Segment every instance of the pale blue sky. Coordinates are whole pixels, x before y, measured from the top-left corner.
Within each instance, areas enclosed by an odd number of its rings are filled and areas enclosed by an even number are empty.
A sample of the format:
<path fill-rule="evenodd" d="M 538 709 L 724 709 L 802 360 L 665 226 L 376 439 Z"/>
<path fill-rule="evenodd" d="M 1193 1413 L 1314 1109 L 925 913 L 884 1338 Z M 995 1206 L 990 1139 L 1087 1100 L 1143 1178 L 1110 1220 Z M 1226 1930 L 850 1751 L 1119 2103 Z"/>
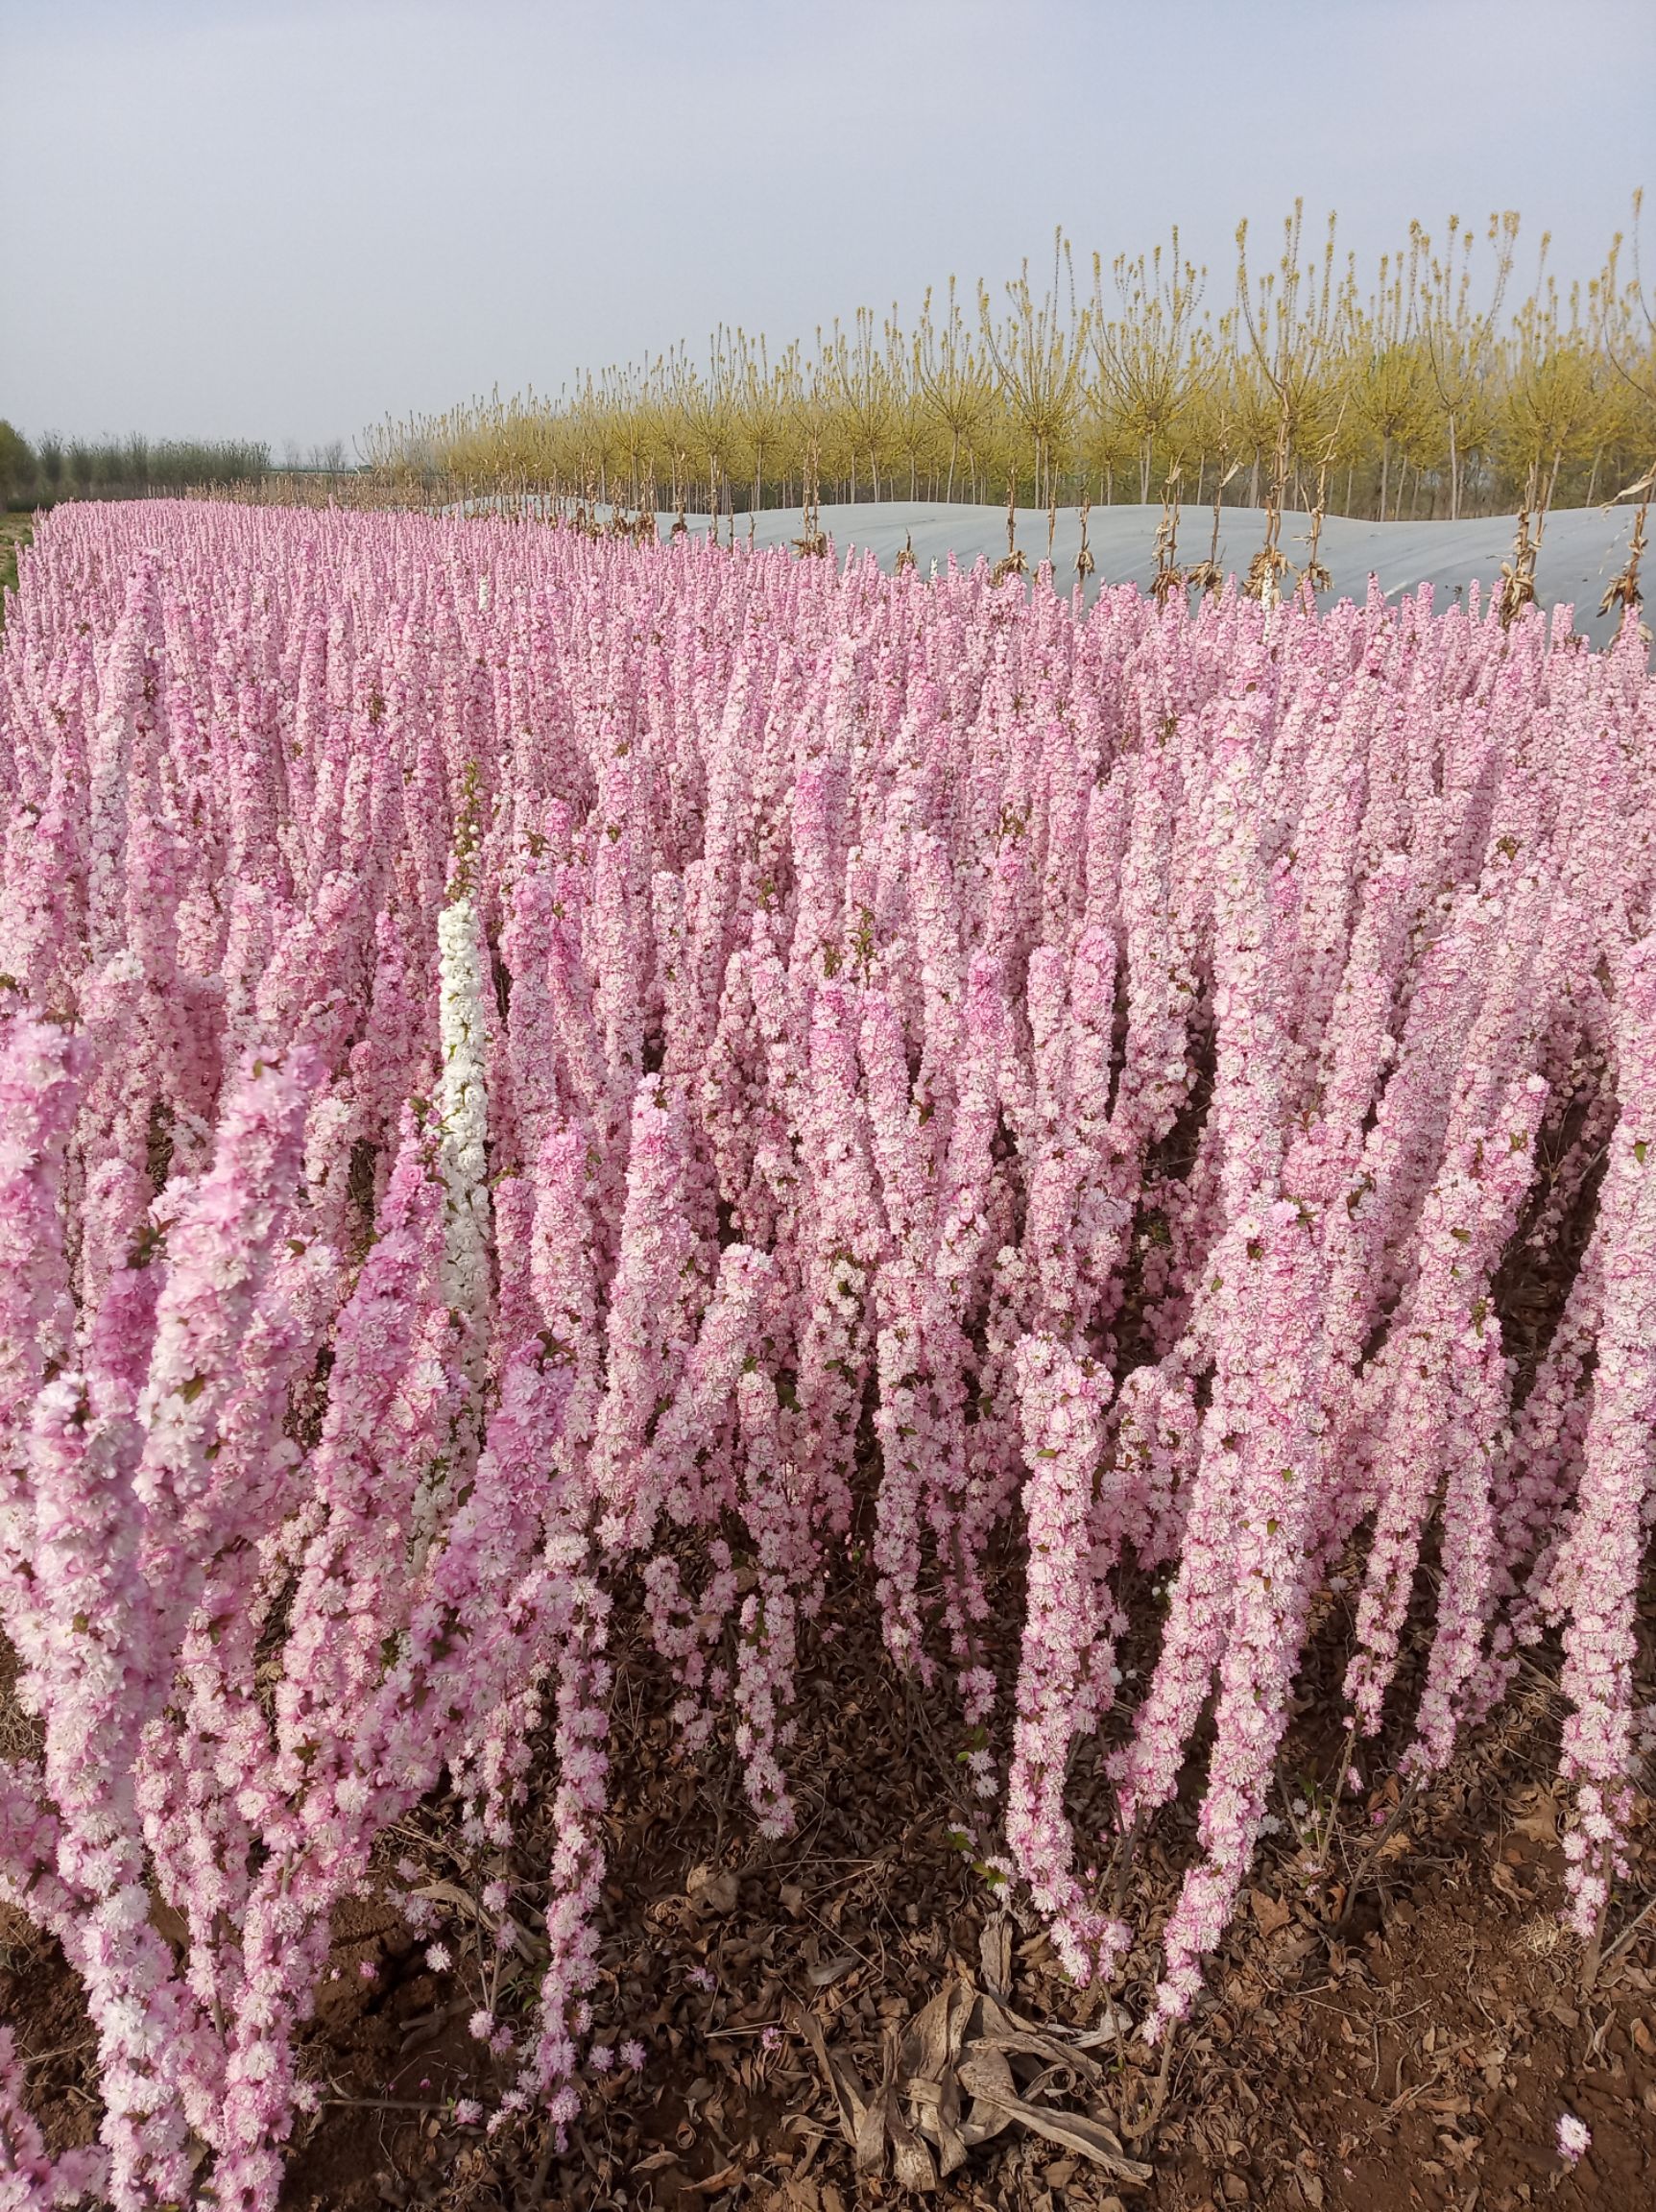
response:
<path fill-rule="evenodd" d="M 6 185 L 0 230 L 0 411 L 29 432 L 246 435 L 310 445 L 491 387 L 551 389 L 579 367 L 643 354 L 729 320 L 782 339 L 867 303 L 914 308 L 927 281 L 1008 276 L 1062 224 L 1086 253 L 1147 247 L 1175 221 L 1229 296 L 1233 225 L 1246 213 L 1267 237 L 1297 192 L 1315 212 L 1333 204 L 1365 263 L 1420 218 L 1522 208 L 1530 251 L 1548 226 L 1562 272 L 1590 275 L 1640 180 L 1656 185 L 1656 0 L 0 0 L 0 86 Z"/>

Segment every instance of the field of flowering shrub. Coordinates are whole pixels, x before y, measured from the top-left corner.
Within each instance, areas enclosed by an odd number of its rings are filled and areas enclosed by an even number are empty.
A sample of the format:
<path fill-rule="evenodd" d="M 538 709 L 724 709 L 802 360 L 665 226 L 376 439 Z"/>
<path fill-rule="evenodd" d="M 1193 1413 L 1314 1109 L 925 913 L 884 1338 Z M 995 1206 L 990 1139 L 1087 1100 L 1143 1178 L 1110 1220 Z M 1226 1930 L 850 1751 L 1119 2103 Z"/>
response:
<path fill-rule="evenodd" d="M 607 1646 L 619 1606 L 645 1623 L 697 1757 L 734 1756 L 759 1839 L 788 1831 L 797 1680 L 832 1567 L 867 1575 L 892 1670 L 908 1671 L 974 1778 L 980 1860 L 1042 1912 L 1072 1975 L 1108 1978 L 1130 1943 L 1110 1878 L 1202 1756 L 1200 1841 L 1165 1927 L 1154 2038 L 1187 2014 L 1266 1822 L 1315 1592 L 1342 1580 L 1354 1600 L 1334 1787 L 1360 1824 L 1377 1776 L 1430 1774 L 1504 1694 L 1527 1646 L 1561 1639 L 1572 1916 L 1590 1952 L 1612 1908 L 1650 1684 L 1636 1634 L 1656 1421 L 1656 694 L 1636 632 L 1601 655 L 1532 613 L 1509 628 L 1472 609 L 1167 604 L 1107 589 L 1088 615 L 1038 582 L 588 539 L 566 528 L 156 504 L 59 509 L 28 553 L 0 646 L 0 1613 L 27 1751 L 0 1766 L 0 1899 L 60 1940 L 96 2030 L 104 2149 L 49 2157 L 0 2028 L 0 2142 L 22 2207 L 106 2187 L 115 2205 L 274 2206 L 294 2115 L 316 2102 L 293 2060 L 342 1902 L 364 1887 L 396 1823 L 442 1790 L 473 1857 L 477 1913 L 503 1917 L 525 1808 L 553 1806 L 551 1883 L 517 1908 L 545 1939 L 536 2006 L 476 2021 L 480 2103 L 572 2120 L 587 2052 L 611 1758 Z M 1116 1822 L 1079 1834 L 1065 1802 L 1072 1755 L 1099 1738 Z M 1116 1652 L 1148 1616 L 1156 1662 L 1135 1681 Z"/>

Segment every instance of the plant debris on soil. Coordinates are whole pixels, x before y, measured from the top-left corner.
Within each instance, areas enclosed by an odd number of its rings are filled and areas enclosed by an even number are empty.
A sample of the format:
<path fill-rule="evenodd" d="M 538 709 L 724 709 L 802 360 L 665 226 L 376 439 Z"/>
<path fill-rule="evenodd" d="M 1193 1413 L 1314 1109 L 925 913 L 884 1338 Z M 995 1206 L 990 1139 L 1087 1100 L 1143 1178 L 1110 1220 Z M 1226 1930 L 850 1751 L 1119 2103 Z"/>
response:
<path fill-rule="evenodd" d="M 619 1629 L 613 1716 L 616 1761 L 596 2026 L 646 2045 L 646 2065 L 591 2077 L 565 2149 L 539 2120 L 487 2129 L 456 2121 L 457 2099 L 496 2097 L 511 2079 L 468 2028 L 494 1966 L 470 1903 L 475 1887 L 441 1805 L 387 1845 L 419 1885 L 356 1901 L 342 1914 L 301 2061 L 322 2098 L 290 2150 L 289 2212 L 370 2212 L 370 2208 L 711 2212 L 766 2204 L 821 2212 L 918 2201 L 974 2212 L 1214 2212 L 1245 2204 L 1317 2212 L 1515 2212 L 1521 2205 L 1634 2207 L 1656 2201 L 1656 1855 L 1648 1826 L 1635 1830 L 1633 1878 L 1595 1988 L 1582 1990 L 1579 1949 L 1558 1923 L 1563 1866 L 1553 1772 L 1562 1707 L 1543 1647 L 1503 1714 L 1467 1742 L 1451 1771 L 1412 1798 L 1392 1780 L 1326 1824 L 1314 1778 L 1331 1770 L 1345 1599 L 1331 1587 L 1281 1772 L 1283 1815 L 1189 2021 L 1159 2050 L 1140 2034 L 1157 1972 L 1157 1928 L 1175 1897 L 1199 1795 L 1199 1769 L 1126 1876 L 1122 1908 L 1140 1938 L 1113 1988 L 1078 1990 L 1066 1978 L 1038 1922 L 959 1846 L 972 1815 L 962 1767 L 924 1697 L 883 1665 L 873 1615 L 850 1572 L 825 1612 L 803 1680 L 802 1743 L 822 1747 L 796 1778 L 797 1834 L 778 1844 L 755 1840 L 727 1744 L 690 1758 L 668 1713 L 673 1694 L 641 1633 Z M 96 2133 L 92 2036 L 78 1985 L 54 1943 L 0 1909 L 0 2014 L 13 2024 L 33 2106 L 56 2149 Z M 1103 1784 L 1084 1754 L 1072 1792 L 1081 1830 L 1102 1824 Z M 1557 2152 L 1556 2123 L 1568 2111 L 1591 2128 L 1591 2149 L 1572 2167 Z M 426 1951 L 439 1931 L 456 1958 L 453 1972 L 433 1973 Z M 436 1920 L 415 1931 L 397 1900 L 413 1893 Z M 0 1684 L 5 1734 L 28 1731 Z"/>

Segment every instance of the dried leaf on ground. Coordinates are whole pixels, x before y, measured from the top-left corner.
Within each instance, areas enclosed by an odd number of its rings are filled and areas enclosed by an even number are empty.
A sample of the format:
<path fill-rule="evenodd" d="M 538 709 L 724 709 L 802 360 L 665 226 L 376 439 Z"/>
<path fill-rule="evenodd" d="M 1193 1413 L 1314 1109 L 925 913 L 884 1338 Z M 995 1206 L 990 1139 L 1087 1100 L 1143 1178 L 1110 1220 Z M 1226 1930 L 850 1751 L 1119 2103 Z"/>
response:
<path fill-rule="evenodd" d="M 1012 1923 L 1009 1915 L 1002 1913 L 995 1916 L 982 1930 L 979 1946 L 981 1969 L 986 1989 L 996 1998 L 1009 1998 L 1012 1991 Z"/>
<path fill-rule="evenodd" d="M 685 1883 L 686 1896 L 700 1909 L 721 1916 L 735 1911 L 739 1900 L 739 1880 L 733 1871 L 703 1863 L 692 1867 Z"/>
<path fill-rule="evenodd" d="M 829 2049 L 820 2022 L 803 2008 L 796 2008 L 796 2026 L 809 2043 L 838 2106 L 841 2126 L 860 2175 L 883 2173 L 888 2137 L 897 2179 L 907 2190 L 928 2192 L 960 2168 L 971 2151 L 1016 2126 L 1089 2158 L 1118 2181 L 1137 2186 L 1148 2181 L 1153 2169 L 1128 2155 L 1099 2108 L 1084 2114 L 1048 2100 L 1072 2095 L 1079 2076 L 1094 2090 L 1104 2072 L 1073 2037 L 1059 2039 L 962 1978 L 944 1984 L 903 2030 L 889 2021 L 884 2034 L 880 2086 L 865 2100 L 853 2069 Z M 1020 2092 L 1011 2057 L 1039 2060 L 1039 2069 Z M 985 1956 L 998 1965 L 1001 1947 L 985 1941 Z M 972 2101 L 963 2119 L 962 2097 Z"/>

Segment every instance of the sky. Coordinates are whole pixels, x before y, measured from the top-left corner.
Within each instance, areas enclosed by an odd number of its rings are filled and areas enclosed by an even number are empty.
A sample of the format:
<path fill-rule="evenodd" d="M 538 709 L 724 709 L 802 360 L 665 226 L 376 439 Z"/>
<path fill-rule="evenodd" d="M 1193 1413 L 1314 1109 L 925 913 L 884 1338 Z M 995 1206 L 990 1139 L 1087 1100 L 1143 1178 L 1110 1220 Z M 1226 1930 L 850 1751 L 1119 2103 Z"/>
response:
<path fill-rule="evenodd" d="M 913 313 L 926 286 L 1049 268 L 1054 226 L 1073 238 L 1080 265 L 1150 247 L 1176 223 L 1221 305 L 1232 294 L 1235 224 L 1246 216 L 1262 250 L 1298 195 L 1319 222 L 1331 207 L 1365 269 L 1420 221 L 1522 209 L 1527 273 L 1544 228 L 1561 275 L 1591 276 L 1641 181 L 1656 185 L 1656 0 L 0 0 L 6 194 L 0 228 L 0 413 L 28 434 L 250 437 L 302 449 L 491 390 L 553 390 L 580 369 L 654 354 L 728 323 L 780 342 L 869 305 Z"/>

